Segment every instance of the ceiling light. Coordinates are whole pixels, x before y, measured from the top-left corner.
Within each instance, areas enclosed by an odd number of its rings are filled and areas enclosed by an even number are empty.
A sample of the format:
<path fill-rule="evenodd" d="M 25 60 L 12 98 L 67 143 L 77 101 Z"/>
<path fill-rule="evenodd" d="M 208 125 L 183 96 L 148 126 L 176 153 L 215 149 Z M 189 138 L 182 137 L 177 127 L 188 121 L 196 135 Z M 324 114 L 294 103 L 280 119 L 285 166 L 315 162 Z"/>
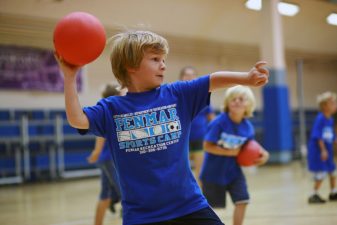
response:
<path fill-rule="evenodd" d="M 247 0 L 245 4 L 248 9 L 251 9 L 257 11 L 261 10 L 262 6 L 261 5 L 261 0 Z"/>
<path fill-rule="evenodd" d="M 337 13 L 331 13 L 326 19 L 328 24 L 335 25 L 337 26 Z"/>
<path fill-rule="evenodd" d="M 299 6 L 294 4 L 282 2 L 279 2 L 278 5 L 278 12 L 282 15 L 288 16 L 292 16 L 296 15 L 299 11 Z M 261 0 L 247 0 L 245 4 L 245 6 L 249 9 L 257 11 L 261 10 L 262 6 Z"/>
<path fill-rule="evenodd" d="M 283 2 L 279 2 L 278 5 L 278 10 L 281 15 L 289 16 L 293 16 L 297 14 L 299 11 L 299 6 L 297 5 Z"/>

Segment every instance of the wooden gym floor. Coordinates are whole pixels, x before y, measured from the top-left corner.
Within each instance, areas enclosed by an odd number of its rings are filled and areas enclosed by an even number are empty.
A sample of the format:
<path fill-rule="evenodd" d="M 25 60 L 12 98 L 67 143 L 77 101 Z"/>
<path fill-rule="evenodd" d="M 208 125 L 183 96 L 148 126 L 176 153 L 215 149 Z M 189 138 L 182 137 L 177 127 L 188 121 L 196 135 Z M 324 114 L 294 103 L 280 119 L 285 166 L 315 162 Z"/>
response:
<path fill-rule="evenodd" d="M 279 166 L 265 166 L 257 169 L 255 168 L 244 169 L 248 180 L 248 184 L 252 200 L 248 207 L 244 224 L 247 225 L 318 225 L 330 225 L 337 224 L 337 202 L 328 202 L 322 205 L 308 205 L 307 198 L 311 191 L 312 184 L 309 174 L 301 166 L 299 162 L 293 162 L 292 164 Z M 96 202 L 99 190 L 99 177 L 93 178 L 34 184 L 17 185 L 0 187 L 0 224 L 5 225 L 89 225 L 93 224 Z M 215 211 L 227 225 L 232 224 L 231 216 L 233 211 L 233 206 L 229 198 L 227 209 L 216 209 Z M 108 210 L 105 220 L 105 225 L 118 225 L 122 224 L 119 213 L 112 214 Z M 321 195 L 326 198 L 329 192 L 328 178 L 323 183 Z M 117 206 L 119 212 L 120 205 Z"/>

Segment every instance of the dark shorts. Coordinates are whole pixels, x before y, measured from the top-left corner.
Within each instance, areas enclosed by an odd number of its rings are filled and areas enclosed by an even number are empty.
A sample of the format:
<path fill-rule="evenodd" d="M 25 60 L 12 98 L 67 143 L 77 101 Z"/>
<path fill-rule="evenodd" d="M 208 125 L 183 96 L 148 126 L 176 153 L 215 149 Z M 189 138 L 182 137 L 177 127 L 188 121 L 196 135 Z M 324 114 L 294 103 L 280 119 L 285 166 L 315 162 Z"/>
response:
<path fill-rule="evenodd" d="M 97 164 L 101 171 L 101 188 L 100 197 L 99 195 L 100 200 L 112 199 L 115 203 L 115 201 L 119 201 L 121 195 L 120 194 L 120 190 L 117 182 L 117 178 L 115 173 L 115 169 L 112 160 L 108 160 Z"/>
<path fill-rule="evenodd" d="M 198 152 L 203 150 L 203 142 L 202 140 L 198 140 L 196 141 L 190 141 L 189 146 L 189 151 L 192 152 Z"/>
<path fill-rule="evenodd" d="M 210 183 L 203 181 L 203 183 L 202 187 L 203 193 L 207 200 L 210 205 L 214 208 L 221 208 L 226 207 L 226 193 L 228 192 L 234 204 L 247 203 L 249 203 L 249 193 L 248 193 L 246 181 L 244 176 L 243 176 L 226 185 L 222 185 L 211 183 Z"/>
<path fill-rule="evenodd" d="M 202 209 L 187 215 L 177 218 L 171 220 L 154 223 L 146 224 L 140 224 L 143 225 L 224 225 L 224 223 L 222 223 L 220 219 L 210 207 L 209 207 Z"/>

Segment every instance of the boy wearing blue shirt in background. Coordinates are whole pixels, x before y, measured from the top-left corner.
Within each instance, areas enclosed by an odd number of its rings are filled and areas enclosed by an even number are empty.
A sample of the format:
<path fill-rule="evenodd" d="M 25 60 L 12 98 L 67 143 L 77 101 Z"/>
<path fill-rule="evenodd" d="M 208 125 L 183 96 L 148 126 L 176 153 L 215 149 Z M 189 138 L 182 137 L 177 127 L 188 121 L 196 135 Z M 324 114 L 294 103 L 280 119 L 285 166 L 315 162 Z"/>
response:
<path fill-rule="evenodd" d="M 210 124 L 204 142 L 205 158 L 200 177 L 203 184 L 203 192 L 209 203 L 212 207 L 226 207 L 226 192 L 230 194 L 232 200 L 235 205 L 233 216 L 233 225 L 242 225 L 246 207 L 249 201 L 249 195 L 245 177 L 241 168 L 237 162 L 236 157 L 244 144 L 248 141 L 254 138 L 254 129 L 252 124 L 247 118 L 252 116 L 255 106 L 255 99 L 251 90 L 247 87 L 239 85 L 234 87 L 229 88 L 226 92 L 224 102 L 224 112 L 215 118 Z M 262 165 L 268 160 L 269 156 L 268 152 L 263 149 L 260 158 L 256 161 L 256 165 Z"/>
<path fill-rule="evenodd" d="M 320 107 L 320 112 L 317 116 L 313 125 L 309 142 L 308 147 L 308 156 L 307 154 L 309 171 L 313 173 L 314 182 L 313 193 L 309 198 L 308 202 L 312 204 L 319 203 L 324 203 L 326 202 L 318 193 L 320 187 L 323 181 L 327 174 L 329 174 L 330 182 L 330 187 L 331 191 L 329 196 L 329 200 L 337 200 L 336 175 L 336 166 L 334 161 L 333 146 L 333 142 L 336 142 L 336 135 L 334 131 L 334 122 L 332 116 L 336 111 L 336 93 L 326 92 L 321 94 L 317 97 L 317 101 Z"/>
<path fill-rule="evenodd" d="M 120 202 L 120 191 L 118 178 L 116 172 L 115 166 L 110 152 L 107 144 L 104 138 L 100 137 L 96 137 L 95 147 L 88 158 L 88 162 L 97 164 L 101 171 L 101 189 L 98 203 L 97 203 L 95 215 L 95 225 L 102 225 L 104 220 L 106 209 L 110 206 L 111 211 L 114 213 L 115 211 L 114 204 Z M 105 98 L 112 96 L 116 96 L 123 95 L 125 91 L 120 89 L 120 86 L 115 84 L 106 84 L 102 93 L 102 97 Z"/>
<path fill-rule="evenodd" d="M 167 84 L 163 84 L 166 67 L 165 62 L 168 51 L 168 44 L 166 39 L 154 33 L 146 31 L 129 31 L 117 34 L 113 38 L 112 51 L 110 59 L 114 75 L 121 85 L 128 88 L 127 96 L 116 96 L 103 99 L 94 106 L 82 108 L 79 101 L 76 86 L 76 74 L 79 68 L 68 64 L 56 56 L 64 76 L 64 88 L 67 119 L 74 128 L 88 130 L 98 136 L 104 137 L 109 145 L 120 181 L 123 212 L 123 225 L 150 224 L 164 224 L 219 225 L 223 224 L 208 204 L 196 182 L 189 167 L 188 158 L 188 148 L 190 128 L 192 119 L 205 107 L 209 104 L 210 92 L 237 84 L 260 86 L 267 83 L 269 74 L 268 70 L 264 68 L 266 62 L 259 62 L 248 72 L 230 72 L 222 71 L 190 81 Z"/>
<path fill-rule="evenodd" d="M 207 106 L 202 110 L 198 114 L 193 120 L 191 126 L 190 138 L 189 151 L 189 156 L 190 160 L 193 164 L 192 168 L 194 169 L 194 173 L 200 187 L 202 186 L 200 179 L 199 179 L 201 167 L 203 162 L 204 157 L 203 144 L 204 137 L 207 131 L 207 126 L 210 121 L 215 118 L 215 114 L 211 106 Z M 187 66 L 182 68 L 180 72 L 180 80 L 186 81 L 196 79 L 197 77 L 197 72 L 195 68 L 191 66 Z"/>

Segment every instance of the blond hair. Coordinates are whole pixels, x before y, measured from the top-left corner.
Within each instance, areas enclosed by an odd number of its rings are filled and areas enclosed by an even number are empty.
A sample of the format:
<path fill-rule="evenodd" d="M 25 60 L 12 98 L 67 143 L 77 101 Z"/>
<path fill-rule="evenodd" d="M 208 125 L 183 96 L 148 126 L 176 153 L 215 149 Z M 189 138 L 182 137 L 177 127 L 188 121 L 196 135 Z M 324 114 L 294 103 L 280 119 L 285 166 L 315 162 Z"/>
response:
<path fill-rule="evenodd" d="M 158 54 L 162 54 L 167 55 L 169 50 L 168 43 L 166 39 L 159 35 L 149 31 L 128 31 L 114 35 L 111 39 L 113 43 L 112 44 L 110 59 L 113 73 L 116 78 L 123 88 L 128 86 L 130 81 L 128 75 L 127 68 L 138 68 L 143 58 L 145 51 L 150 51 Z"/>
<path fill-rule="evenodd" d="M 328 91 L 323 93 L 322 93 L 317 96 L 317 102 L 320 108 L 322 108 L 325 103 L 329 100 L 332 99 L 334 101 L 336 101 L 336 93 L 335 93 Z"/>
<path fill-rule="evenodd" d="M 227 89 L 227 90 L 225 93 L 223 110 L 225 111 L 223 112 L 227 112 L 229 111 L 229 107 L 228 106 L 230 101 L 236 97 L 242 95 L 246 98 L 247 102 L 246 106 L 246 110 L 244 116 L 245 117 L 252 117 L 256 106 L 256 103 L 254 95 L 252 91 L 249 87 L 239 85 L 232 87 Z"/>

